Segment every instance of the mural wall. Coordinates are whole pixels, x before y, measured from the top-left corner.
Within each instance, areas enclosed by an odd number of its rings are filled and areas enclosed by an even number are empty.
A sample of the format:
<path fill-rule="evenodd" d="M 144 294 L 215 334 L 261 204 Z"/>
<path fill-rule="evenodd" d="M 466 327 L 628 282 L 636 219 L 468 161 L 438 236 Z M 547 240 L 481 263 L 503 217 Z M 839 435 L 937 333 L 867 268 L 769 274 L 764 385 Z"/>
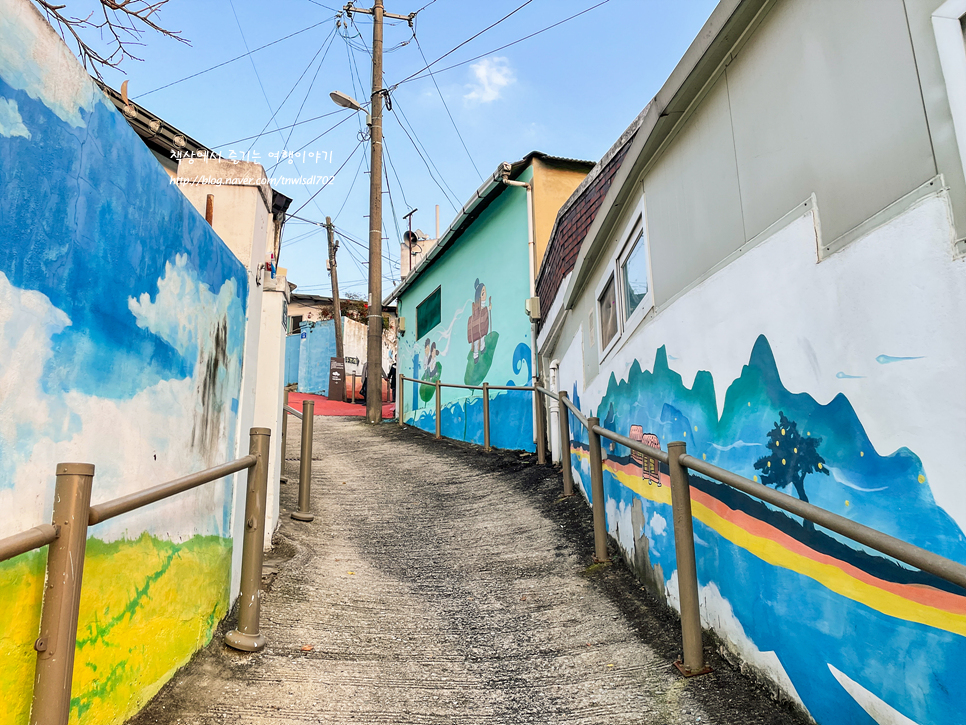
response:
<path fill-rule="evenodd" d="M 431 383 L 438 381 L 466 385 L 526 386 L 531 384 L 531 339 L 529 319 L 523 305 L 529 294 L 529 280 L 526 197 L 524 189 L 509 187 L 477 218 L 467 232 L 428 269 L 400 300 L 399 315 L 407 318 L 407 332 L 398 340 L 400 374 Z M 494 391 L 490 392 L 491 445 L 501 448 L 534 451 L 531 392 Z M 441 434 L 446 437 L 483 444 L 483 403 L 480 391 L 442 388 Z M 407 423 L 428 431 L 436 431 L 435 386 L 405 382 L 403 414 Z M 439 324 L 424 332 L 417 330 L 417 306 L 438 287 L 441 295 Z M 519 180 L 529 180 L 531 171 L 527 170 Z"/>
<path fill-rule="evenodd" d="M 300 333 L 296 333 L 285 336 L 285 354 L 284 385 L 298 384 L 298 377 L 300 358 Z"/>
<path fill-rule="evenodd" d="M 103 501 L 234 458 L 248 291 L 245 270 L 202 219 L 28 1 L 0 0 L 0 334 L 5 352 L 0 365 L 0 538 L 50 520 L 56 461 L 84 461 L 96 464 L 92 501 Z M 231 551 L 231 483 L 219 482 L 91 528 L 87 551 L 72 695 L 72 722 L 119 723 L 131 716 L 210 636 L 227 609 Z M 28 722 L 46 551 L 37 551 L 0 565 L 0 724 Z"/>
<path fill-rule="evenodd" d="M 292 381 L 297 383 L 299 392 L 328 396 L 331 358 L 336 357 L 334 319 L 319 321 L 302 323 L 300 333 L 289 337 L 286 350 L 286 383 L 290 382 L 288 376 L 290 366 L 295 368 L 296 373 Z M 366 360 L 367 338 L 368 330 L 367 326 L 343 315 L 342 319 L 343 337 L 343 351 L 346 359 L 345 372 L 347 382 L 354 373 L 357 377 L 357 389 L 361 386 L 362 372 Z M 389 329 L 384 329 L 382 339 L 382 357 L 383 373 L 387 375 L 395 354 L 395 331 L 392 322 Z"/>
<path fill-rule="evenodd" d="M 652 443 L 683 440 L 692 455 L 952 559 L 966 564 L 966 490 L 963 486 L 961 442 L 966 431 L 966 383 L 961 372 L 966 345 L 958 315 L 966 303 L 966 270 L 962 259 L 954 259 L 948 199 L 937 194 L 818 265 L 816 261 L 816 222 L 811 210 L 657 314 L 602 362 L 600 374 L 584 386 L 579 336 L 562 357 L 561 378 L 585 413 L 599 416 L 604 427 Z M 702 618 L 734 652 L 806 708 L 820 725 L 863 723 L 935 725 L 959 721 L 966 710 L 966 692 L 958 685 L 966 662 L 966 592 L 692 472 L 691 479 Z M 644 581 L 677 608 L 677 578 L 667 468 L 605 441 L 604 477 L 608 528 Z M 585 432 L 572 416 L 571 462 L 585 495 L 591 494 Z"/>
<path fill-rule="evenodd" d="M 297 379 L 299 392 L 327 395 L 328 389 L 331 358 L 336 355 L 335 334 L 335 321 L 331 319 L 317 322 L 303 322 L 300 333 L 295 339 L 299 341 L 297 357 L 298 372 Z"/>

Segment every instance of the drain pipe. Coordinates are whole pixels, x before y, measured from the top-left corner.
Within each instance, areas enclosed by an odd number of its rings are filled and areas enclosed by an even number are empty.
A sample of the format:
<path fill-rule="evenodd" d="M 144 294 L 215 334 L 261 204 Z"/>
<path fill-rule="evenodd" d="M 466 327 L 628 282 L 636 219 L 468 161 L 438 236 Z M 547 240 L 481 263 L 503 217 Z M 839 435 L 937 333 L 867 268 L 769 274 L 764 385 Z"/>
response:
<path fill-rule="evenodd" d="M 535 226 L 533 212 L 533 183 L 517 181 L 509 179 L 512 168 L 508 162 L 502 162 L 499 171 L 500 179 L 504 185 L 522 187 L 526 189 L 527 200 L 528 240 L 529 255 L 529 290 L 531 298 L 535 297 Z M 531 362 L 533 374 L 533 385 L 540 385 L 541 377 L 540 361 L 537 349 L 537 321 L 531 317 Z M 535 443 L 537 431 L 536 418 L 538 414 L 538 394 L 533 395 L 533 431 Z"/>
<path fill-rule="evenodd" d="M 550 398 L 548 401 L 550 422 L 549 433 L 551 453 L 551 460 L 556 463 L 562 461 L 562 446 L 559 420 L 560 410 L 560 405 L 558 399 Z M 554 358 L 550 363 L 549 368 L 549 389 L 555 393 L 559 393 L 558 387 L 559 371 L 559 359 Z"/>

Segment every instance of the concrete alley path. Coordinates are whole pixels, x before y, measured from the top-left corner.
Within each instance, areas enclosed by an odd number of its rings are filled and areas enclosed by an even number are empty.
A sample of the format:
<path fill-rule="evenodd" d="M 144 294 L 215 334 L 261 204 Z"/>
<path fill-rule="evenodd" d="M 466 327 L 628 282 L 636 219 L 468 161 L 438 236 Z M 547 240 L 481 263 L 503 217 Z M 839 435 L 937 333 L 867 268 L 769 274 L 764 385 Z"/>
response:
<path fill-rule="evenodd" d="M 560 499 L 560 474 L 514 452 L 490 453 L 388 424 L 373 429 L 359 420 L 316 417 L 312 500 L 315 522 L 298 524 L 285 513 L 269 565 L 261 628 L 270 644 L 262 653 L 242 655 L 221 644 L 226 621 L 209 646 L 195 657 L 133 721 L 131 725 L 205 725 L 213 723 L 560 724 L 786 724 L 807 722 L 775 702 L 712 652 L 713 674 L 684 681 L 671 664 L 679 653 L 677 625 L 640 587 L 622 564 L 594 568 L 590 510 L 582 498 Z M 292 420 L 282 504 L 290 510 L 296 505 L 299 429 Z"/>

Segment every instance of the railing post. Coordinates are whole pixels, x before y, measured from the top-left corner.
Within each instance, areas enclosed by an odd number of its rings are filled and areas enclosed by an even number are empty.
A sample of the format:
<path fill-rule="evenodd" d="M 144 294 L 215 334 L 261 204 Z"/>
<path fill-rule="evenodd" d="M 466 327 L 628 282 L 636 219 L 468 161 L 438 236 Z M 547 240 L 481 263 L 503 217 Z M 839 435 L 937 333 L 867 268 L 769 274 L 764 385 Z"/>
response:
<path fill-rule="evenodd" d="M 280 473 L 280 483 L 284 484 L 288 484 L 288 478 L 284 475 L 285 467 L 287 444 L 287 429 L 288 413 L 285 407 L 289 406 L 289 391 L 285 389 L 283 397 L 283 405 L 281 431 L 281 450 Z"/>
<path fill-rule="evenodd" d="M 56 484 L 52 522 L 60 531 L 59 536 L 48 548 L 46 589 L 43 599 L 40 635 L 34 645 L 37 655 L 33 700 L 30 725 L 67 725 L 70 711 L 71 689 L 80 597 L 85 554 L 94 465 L 82 463 L 58 463 L 56 467 Z"/>
<path fill-rule="evenodd" d="M 490 424 L 489 409 L 490 405 L 489 394 L 489 384 L 485 381 L 482 386 L 483 388 L 483 423 L 484 449 L 487 453 L 491 450 L 490 437 Z"/>
<path fill-rule="evenodd" d="M 242 560 L 238 620 L 237 628 L 226 634 L 225 643 L 232 648 L 250 652 L 259 651 L 267 644 L 259 626 L 265 518 L 270 437 L 270 428 L 252 428 L 250 432 L 250 454 L 257 455 L 257 462 L 248 470 L 248 475 Z"/>
<path fill-rule="evenodd" d="M 536 428 L 537 463 L 544 466 L 546 462 L 546 421 L 544 417 L 545 406 L 543 401 L 542 394 L 537 388 L 539 381 L 535 381 L 533 390 Z"/>
<path fill-rule="evenodd" d="M 559 412 L 558 416 L 559 418 L 561 449 L 561 460 L 564 488 L 564 496 L 573 496 L 573 477 L 570 452 L 571 448 L 571 443 L 569 419 L 569 409 L 564 402 L 568 397 L 566 391 L 561 390 L 558 394 L 560 399 Z"/>
<path fill-rule="evenodd" d="M 680 457 L 686 454 L 686 443 L 681 441 L 668 443 L 670 483 L 678 580 L 683 647 L 683 662 L 675 662 L 676 666 L 686 678 L 711 671 L 704 664 L 693 528 L 688 470 L 680 464 Z"/>
<path fill-rule="evenodd" d="M 398 376 L 396 383 L 397 388 L 396 393 L 396 413 L 399 427 L 404 427 L 404 398 L 405 380 L 403 376 Z"/>
<path fill-rule="evenodd" d="M 595 560 L 602 563 L 609 561 L 607 550 L 607 539 L 603 480 L 602 457 L 600 436 L 593 430 L 595 426 L 599 426 L 599 417 L 590 417 L 587 424 L 589 443 L 589 453 L 591 480 L 591 487 L 595 548 Z"/>
<path fill-rule="evenodd" d="M 298 510 L 291 514 L 291 518 L 304 522 L 310 522 L 314 519 L 314 515 L 310 513 L 310 503 L 313 447 L 314 421 L 314 401 L 308 400 L 303 402 L 302 416 L 300 467 L 299 479 Z"/>
<path fill-rule="evenodd" d="M 439 381 L 436 381 L 435 386 L 436 421 L 435 438 L 440 440 L 441 436 L 441 385 Z"/>

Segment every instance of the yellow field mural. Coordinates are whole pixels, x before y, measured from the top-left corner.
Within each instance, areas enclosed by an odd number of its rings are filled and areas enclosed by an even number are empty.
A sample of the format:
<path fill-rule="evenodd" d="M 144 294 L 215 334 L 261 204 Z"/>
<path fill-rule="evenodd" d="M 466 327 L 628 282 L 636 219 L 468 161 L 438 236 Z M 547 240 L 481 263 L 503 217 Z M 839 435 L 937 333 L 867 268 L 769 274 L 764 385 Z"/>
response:
<path fill-rule="evenodd" d="M 230 540 L 212 536 L 196 536 L 183 543 L 173 543 L 145 534 L 135 540 L 122 540 L 106 543 L 92 538 L 88 542 L 80 610 L 71 703 L 71 723 L 90 725 L 111 725 L 124 722 L 145 704 L 194 652 L 209 642 L 215 628 L 227 609 L 231 550 Z M 46 550 L 41 550 L 0 565 L 0 610 L 6 614 L 0 624 L 0 725 L 23 725 L 28 722 L 36 655 L 32 645 L 38 634 Z"/>

